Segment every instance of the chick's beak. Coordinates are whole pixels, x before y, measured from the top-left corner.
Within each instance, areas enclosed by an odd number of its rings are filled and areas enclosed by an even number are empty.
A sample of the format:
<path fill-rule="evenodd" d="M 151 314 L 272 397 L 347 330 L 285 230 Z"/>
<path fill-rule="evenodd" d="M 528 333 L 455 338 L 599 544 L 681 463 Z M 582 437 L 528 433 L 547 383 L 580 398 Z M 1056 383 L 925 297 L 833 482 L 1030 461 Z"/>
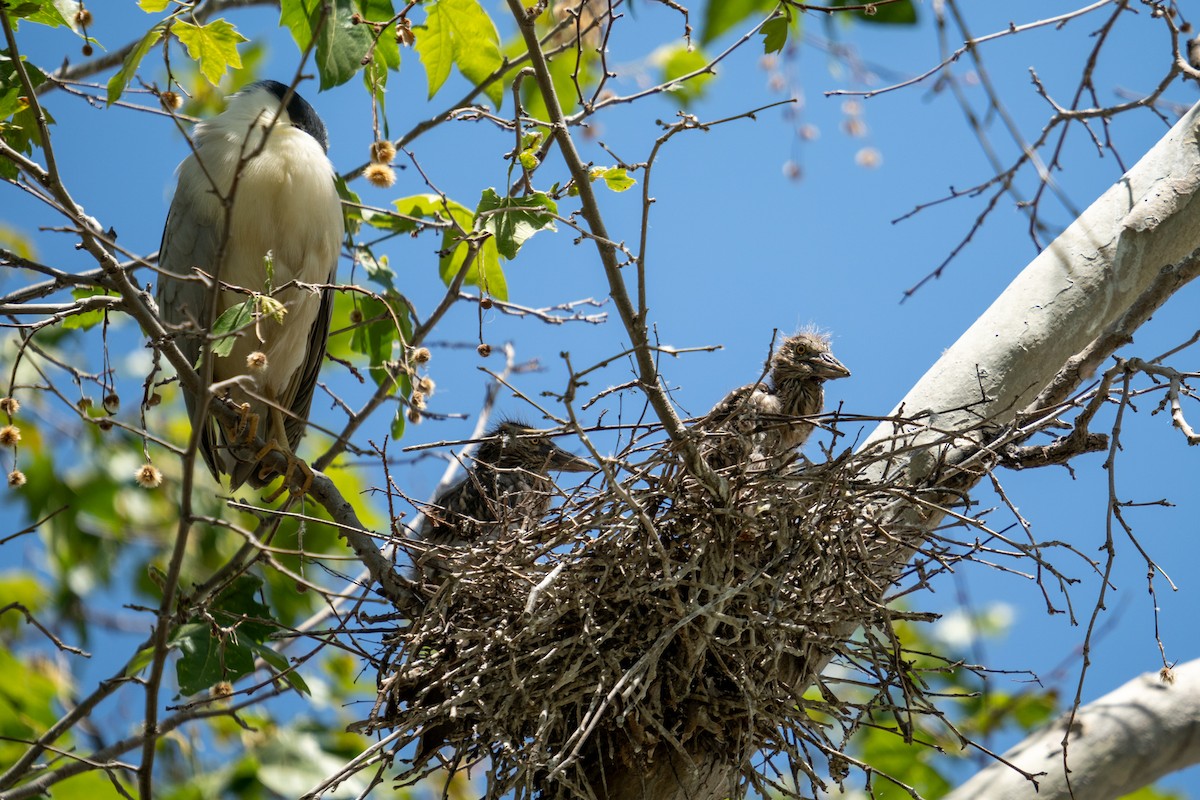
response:
<path fill-rule="evenodd" d="M 547 466 L 552 470 L 566 472 L 590 472 L 595 470 L 594 465 L 589 461 L 565 450 L 551 443 L 547 457 Z"/>
<path fill-rule="evenodd" d="M 851 373 L 839 360 L 830 353 L 822 353 L 812 364 L 815 376 L 828 380 L 850 377 Z"/>

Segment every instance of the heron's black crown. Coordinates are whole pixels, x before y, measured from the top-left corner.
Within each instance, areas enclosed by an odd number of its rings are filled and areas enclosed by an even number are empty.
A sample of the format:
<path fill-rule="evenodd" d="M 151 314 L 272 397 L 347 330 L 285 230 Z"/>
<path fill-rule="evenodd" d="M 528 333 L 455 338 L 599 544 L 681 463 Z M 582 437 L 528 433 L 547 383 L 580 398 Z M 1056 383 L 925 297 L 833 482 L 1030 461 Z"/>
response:
<path fill-rule="evenodd" d="M 325 125 L 313 107 L 297 92 L 293 91 L 286 105 L 286 110 L 293 125 L 313 137 L 321 146 L 324 151 L 328 153 L 328 137 Z M 282 102 L 288 93 L 289 86 L 274 80 L 269 79 L 256 82 L 247 87 L 247 91 L 257 88 L 262 88 L 272 94 Z"/>

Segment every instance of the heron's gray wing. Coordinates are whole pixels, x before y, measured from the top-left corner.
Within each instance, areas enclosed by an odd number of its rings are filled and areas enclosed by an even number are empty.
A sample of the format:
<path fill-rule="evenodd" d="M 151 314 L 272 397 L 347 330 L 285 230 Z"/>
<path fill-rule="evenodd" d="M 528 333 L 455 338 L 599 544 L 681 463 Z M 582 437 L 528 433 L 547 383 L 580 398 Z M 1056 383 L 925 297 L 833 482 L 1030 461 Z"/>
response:
<path fill-rule="evenodd" d="M 285 420 L 285 429 L 290 449 L 294 452 L 305 430 L 318 376 L 326 351 L 334 303 L 334 289 L 326 287 L 321 291 L 321 304 L 317 317 L 310 334 L 308 351 L 303 367 L 298 376 L 295 394 L 289 406 L 290 413 Z M 331 268 L 326 282 L 332 284 L 336 277 L 336 260 Z"/>
<path fill-rule="evenodd" d="M 160 248 L 156 299 L 163 322 L 176 334 L 175 342 L 186 359 L 194 367 L 201 353 L 205 329 L 211 316 L 211 289 L 195 272 L 196 267 L 210 274 L 219 249 L 220 233 L 219 220 L 200 209 L 186 193 L 177 190 L 167 217 Z M 200 451 L 213 476 L 218 476 L 217 447 L 217 432 L 213 423 L 207 420 L 203 424 Z M 193 415 L 197 400 L 195 394 L 185 389 L 183 393 L 189 416 Z"/>

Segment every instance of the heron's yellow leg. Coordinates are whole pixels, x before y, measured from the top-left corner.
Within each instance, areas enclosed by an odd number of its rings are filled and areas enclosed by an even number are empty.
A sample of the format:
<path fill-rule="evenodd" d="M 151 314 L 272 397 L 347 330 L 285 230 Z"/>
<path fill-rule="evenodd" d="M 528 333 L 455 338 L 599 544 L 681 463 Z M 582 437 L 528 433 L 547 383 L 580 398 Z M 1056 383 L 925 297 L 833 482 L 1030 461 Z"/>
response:
<path fill-rule="evenodd" d="M 294 495 L 305 495 L 313 483 L 313 472 L 305 462 L 294 455 L 289 448 L 280 444 L 280 440 L 287 441 L 285 422 L 282 411 L 273 405 L 270 409 L 270 428 L 271 437 L 267 444 L 255 455 L 254 462 L 260 462 L 270 452 L 278 450 L 287 458 L 288 464 L 283 476 L 284 480 L 280 488 L 264 499 L 273 503 L 285 490 Z M 265 480 L 271 476 L 272 470 L 265 466 L 260 466 L 259 477 Z"/>
<path fill-rule="evenodd" d="M 251 411 L 250 403 L 242 403 L 239 410 L 239 417 L 232 430 L 231 441 L 250 443 L 256 438 L 259 423 L 259 416 Z"/>

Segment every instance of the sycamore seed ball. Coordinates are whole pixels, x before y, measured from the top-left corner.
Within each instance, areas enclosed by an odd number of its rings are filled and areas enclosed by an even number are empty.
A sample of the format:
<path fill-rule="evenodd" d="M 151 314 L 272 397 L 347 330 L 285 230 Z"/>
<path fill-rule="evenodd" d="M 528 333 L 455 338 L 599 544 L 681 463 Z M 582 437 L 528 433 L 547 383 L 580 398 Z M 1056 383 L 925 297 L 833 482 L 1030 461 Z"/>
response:
<path fill-rule="evenodd" d="M 381 140 L 373 143 L 370 147 L 371 161 L 378 164 L 390 164 L 396 156 L 396 149 L 392 142 L 385 140 Z"/>
<path fill-rule="evenodd" d="M 385 164 L 373 163 L 366 167 L 364 173 L 364 177 L 373 185 L 379 188 L 390 188 L 395 182 L 396 178 L 395 171 L 390 167 Z"/>
<path fill-rule="evenodd" d="M 21 436 L 20 429 L 16 426 L 10 424 L 0 428 L 0 446 L 9 447 L 14 446 L 21 441 Z"/>
<path fill-rule="evenodd" d="M 159 487 L 162 483 L 163 477 L 161 472 L 151 464 L 148 463 L 141 466 L 137 471 L 135 477 L 136 481 L 141 488 L 151 489 Z"/>

